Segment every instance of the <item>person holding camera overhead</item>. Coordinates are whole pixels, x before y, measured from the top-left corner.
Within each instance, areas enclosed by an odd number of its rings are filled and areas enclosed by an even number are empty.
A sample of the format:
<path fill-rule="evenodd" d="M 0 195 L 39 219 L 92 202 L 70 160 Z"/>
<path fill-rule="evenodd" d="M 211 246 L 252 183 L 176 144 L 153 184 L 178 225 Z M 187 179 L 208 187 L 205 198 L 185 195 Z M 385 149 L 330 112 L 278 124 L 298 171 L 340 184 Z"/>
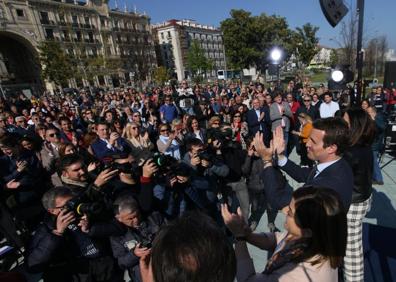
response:
<path fill-rule="evenodd" d="M 112 255 L 110 250 L 106 245 L 105 240 L 88 236 L 87 214 L 80 217 L 76 209 L 70 209 L 73 205 L 74 194 L 68 187 L 57 187 L 51 189 L 44 194 L 42 198 L 42 203 L 47 213 L 44 219 L 35 232 L 31 242 L 27 250 L 27 264 L 29 272 L 43 272 L 42 277 L 44 282 L 50 282 L 57 281 L 61 282 L 80 281 L 99 281 L 103 282 L 108 281 L 122 281 L 122 273 L 118 268 Z"/>

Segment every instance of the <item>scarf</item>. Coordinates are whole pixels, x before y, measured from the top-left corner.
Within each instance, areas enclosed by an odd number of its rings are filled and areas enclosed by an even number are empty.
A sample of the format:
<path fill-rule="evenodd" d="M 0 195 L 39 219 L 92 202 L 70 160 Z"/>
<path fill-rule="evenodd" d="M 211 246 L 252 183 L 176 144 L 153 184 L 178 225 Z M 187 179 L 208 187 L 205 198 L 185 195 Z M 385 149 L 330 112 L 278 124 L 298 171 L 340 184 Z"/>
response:
<path fill-rule="evenodd" d="M 282 267 L 288 263 L 296 263 L 301 256 L 303 255 L 305 250 L 307 246 L 306 242 L 300 240 L 293 242 L 289 243 L 285 243 L 284 241 L 286 237 L 277 245 L 280 246 L 283 242 L 286 246 L 281 250 L 277 252 L 275 251 L 273 255 L 268 261 L 263 274 L 269 274 L 273 272 L 273 271 Z"/>
<path fill-rule="evenodd" d="M 84 188 L 87 187 L 88 183 L 86 182 L 75 181 L 63 176 L 62 174 L 61 176 L 61 181 L 66 184 L 71 185 L 72 185 Z"/>

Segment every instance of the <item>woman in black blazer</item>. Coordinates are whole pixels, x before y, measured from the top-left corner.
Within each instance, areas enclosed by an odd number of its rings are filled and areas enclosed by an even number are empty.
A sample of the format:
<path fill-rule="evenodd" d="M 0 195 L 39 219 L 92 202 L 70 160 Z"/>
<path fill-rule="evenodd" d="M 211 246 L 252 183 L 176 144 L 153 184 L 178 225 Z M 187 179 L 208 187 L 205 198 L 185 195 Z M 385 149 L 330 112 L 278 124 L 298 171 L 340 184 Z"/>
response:
<path fill-rule="evenodd" d="M 345 281 L 364 281 L 364 266 L 362 240 L 362 222 L 371 205 L 372 183 L 373 161 L 373 155 L 371 147 L 375 137 L 375 124 L 366 111 L 360 108 L 350 108 L 343 111 L 343 119 L 348 123 L 350 130 L 350 146 L 344 154 L 344 157 L 351 167 L 353 172 L 354 182 L 352 196 L 352 201 L 347 215 L 348 229 L 347 248 L 344 260 L 344 277 Z"/>

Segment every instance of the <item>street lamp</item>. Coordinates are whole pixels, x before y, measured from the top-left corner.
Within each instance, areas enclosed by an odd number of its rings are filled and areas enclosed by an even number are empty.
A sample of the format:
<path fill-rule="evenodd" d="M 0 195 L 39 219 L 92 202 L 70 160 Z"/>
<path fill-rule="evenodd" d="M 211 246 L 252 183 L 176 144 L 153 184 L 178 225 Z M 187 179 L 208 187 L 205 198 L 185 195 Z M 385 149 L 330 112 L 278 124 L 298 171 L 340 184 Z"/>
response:
<path fill-rule="evenodd" d="M 279 62 L 282 56 L 282 52 L 279 48 L 275 48 L 270 51 L 270 56 L 274 64 L 280 63 Z"/>
<path fill-rule="evenodd" d="M 333 81 L 337 82 L 337 83 L 342 81 L 344 77 L 344 75 L 342 71 L 340 70 L 335 70 L 331 73 L 331 77 Z"/>
<path fill-rule="evenodd" d="M 280 77 L 280 72 L 279 67 L 280 69 L 280 63 L 282 59 L 283 55 L 283 51 L 279 48 L 277 47 L 275 47 L 271 49 L 269 55 L 272 66 L 273 64 L 276 68 L 277 83 L 279 83 Z"/>

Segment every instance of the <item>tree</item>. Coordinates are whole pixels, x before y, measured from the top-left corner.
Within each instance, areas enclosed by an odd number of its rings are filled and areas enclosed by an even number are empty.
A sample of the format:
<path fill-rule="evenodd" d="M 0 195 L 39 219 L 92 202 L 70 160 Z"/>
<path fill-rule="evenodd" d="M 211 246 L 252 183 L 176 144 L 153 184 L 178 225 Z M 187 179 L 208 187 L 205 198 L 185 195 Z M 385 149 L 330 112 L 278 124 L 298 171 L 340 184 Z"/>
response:
<path fill-rule="evenodd" d="M 336 49 L 332 49 L 330 55 L 330 66 L 334 66 L 338 64 L 339 62 L 339 58 L 338 53 Z"/>
<path fill-rule="evenodd" d="M 341 27 L 339 39 L 335 40 L 338 44 L 340 46 L 339 61 L 346 65 L 350 65 L 353 72 L 355 72 L 356 68 L 357 37 L 358 23 L 358 18 L 357 13 L 351 12 L 349 18 L 347 18 L 341 22 Z M 356 10 L 352 7 L 349 8 L 352 11 Z"/>
<path fill-rule="evenodd" d="M 199 76 L 209 70 L 213 67 L 213 64 L 210 59 L 209 59 L 205 56 L 205 52 L 203 48 L 199 44 L 198 40 L 192 40 L 191 45 L 187 54 L 187 65 L 193 77 L 198 76 Z"/>
<path fill-rule="evenodd" d="M 388 49 L 388 44 L 387 37 L 385 36 L 380 36 L 378 39 L 378 62 L 379 64 L 378 69 L 378 73 L 384 76 L 385 66 L 386 53 Z"/>
<path fill-rule="evenodd" d="M 243 10 L 230 10 L 231 17 L 221 22 L 221 29 L 223 33 L 224 43 L 226 52 L 226 56 L 231 67 L 235 69 L 241 69 L 253 66 L 260 70 L 264 70 L 267 63 L 268 53 L 272 47 L 278 45 L 284 49 L 286 56 L 285 61 L 293 53 L 294 49 L 292 32 L 289 28 L 285 18 L 273 15 L 269 16 L 264 13 L 258 16 L 252 16 L 251 13 Z"/>
<path fill-rule="evenodd" d="M 68 79 L 72 78 L 76 70 L 75 66 L 70 59 L 65 53 L 61 47 L 60 43 L 55 41 L 42 41 L 38 47 L 39 51 L 39 56 L 40 62 L 42 66 L 42 71 L 41 73 L 43 78 L 53 82 L 59 87 L 67 85 Z"/>
<path fill-rule="evenodd" d="M 297 66 L 299 66 L 298 62 L 300 62 L 307 67 L 311 61 L 318 51 L 318 47 L 317 47 L 319 40 L 316 36 L 316 34 L 319 29 L 318 27 L 314 26 L 308 23 L 301 27 L 297 27 L 295 32 L 293 32 L 293 49 L 295 50 L 295 54 L 297 59 Z"/>
<path fill-rule="evenodd" d="M 239 69 L 247 68 L 252 65 L 259 65 L 257 62 L 261 59 L 263 55 L 257 47 L 259 40 L 254 30 L 255 20 L 251 15 L 251 13 L 243 10 L 231 10 L 230 15 L 231 17 L 221 22 L 221 29 L 223 33 L 223 39 L 225 47 L 226 56 L 229 60 L 230 68 Z"/>
<path fill-rule="evenodd" d="M 163 66 L 158 66 L 154 71 L 154 75 L 153 73 L 154 80 L 157 84 L 162 86 L 167 81 L 170 79 L 170 76 L 167 69 Z"/>

